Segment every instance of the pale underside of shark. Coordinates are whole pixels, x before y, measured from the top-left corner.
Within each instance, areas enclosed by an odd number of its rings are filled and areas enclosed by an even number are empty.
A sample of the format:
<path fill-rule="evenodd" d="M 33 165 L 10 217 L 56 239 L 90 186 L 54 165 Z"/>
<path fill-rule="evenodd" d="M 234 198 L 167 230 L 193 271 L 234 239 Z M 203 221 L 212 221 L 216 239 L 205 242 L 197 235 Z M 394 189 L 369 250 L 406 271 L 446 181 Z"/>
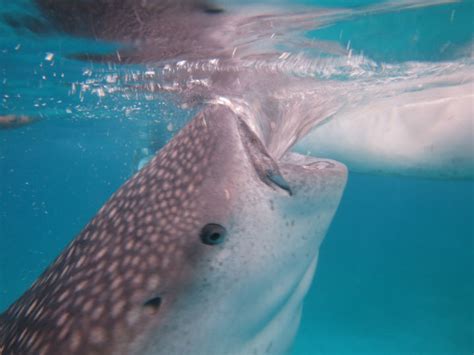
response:
<path fill-rule="evenodd" d="M 403 83 L 404 92 L 371 100 L 365 104 L 342 110 L 325 123 L 311 131 L 296 144 L 293 149 L 298 152 L 313 155 L 328 156 L 346 164 L 351 171 L 449 179 L 474 179 L 474 77 L 471 69 L 457 73 L 457 77 L 462 76 L 461 84 L 451 85 L 434 85 L 443 83 L 443 77 L 430 82 L 418 80 L 407 81 Z M 394 84 L 383 86 L 389 91 Z"/>
<path fill-rule="evenodd" d="M 25 293 L 0 316 L 0 354 L 283 354 L 289 351 L 299 323 L 303 299 L 313 278 L 320 245 L 337 207 L 345 185 L 347 170 L 341 163 L 287 152 L 296 139 L 283 140 L 285 136 L 301 137 L 313 129 L 328 129 L 337 100 L 330 101 L 310 124 L 292 128 L 285 121 L 285 98 L 278 104 L 278 94 L 261 100 L 250 89 L 264 89 L 268 83 L 291 87 L 295 83 L 286 78 L 254 77 L 252 73 L 223 72 L 214 74 L 212 90 L 198 92 L 203 108 L 148 164 L 120 188 L 58 258 Z M 40 0 L 39 5 L 59 28 L 69 33 L 128 43 L 129 47 L 112 58 L 116 61 L 146 62 L 192 56 L 196 59 L 212 56 L 233 62 L 234 51 L 225 42 L 246 29 L 241 17 L 229 16 L 219 8 L 197 1 L 125 1 L 118 4 L 111 0 L 93 2 Z M 238 90 L 257 111 L 246 111 L 245 106 L 223 95 Z M 261 17 L 260 25 L 266 27 L 276 16 Z M 297 112 L 308 104 L 304 96 L 297 101 Z M 255 113 L 261 114 L 260 126 L 251 119 Z M 311 146 L 301 144 L 302 151 L 312 150 Z M 360 118 L 361 126 L 373 124 Z M 211 95 L 216 88 L 220 95 Z M 274 91 L 285 96 L 286 91 Z"/>

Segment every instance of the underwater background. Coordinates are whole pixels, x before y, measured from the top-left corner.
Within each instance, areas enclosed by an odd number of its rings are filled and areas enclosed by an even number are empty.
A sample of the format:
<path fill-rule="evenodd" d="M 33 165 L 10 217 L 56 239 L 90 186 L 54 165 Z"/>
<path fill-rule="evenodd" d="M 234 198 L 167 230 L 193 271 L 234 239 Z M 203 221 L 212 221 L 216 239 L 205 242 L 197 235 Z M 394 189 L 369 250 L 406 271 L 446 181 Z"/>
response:
<path fill-rule="evenodd" d="M 0 115 L 27 115 L 39 121 L 27 126 L 0 131 L 0 312 L 19 296 L 82 228 L 106 200 L 136 169 L 143 156 L 163 146 L 192 115 L 194 111 L 181 108 L 166 94 L 144 99 L 143 95 L 108 96 L 99 89 L 85 90 L 74 83 L 85 83 L 99 68 L 108 80 L 113 81 L 115 68 L 72 60 L 62 53 L 77 53 L 97 45 L 89 41 L 57 35 L 44 37 L 12 25 L 13 14 L 23 13 L 34 18 L 40 18 L 29 1 L 9 2 L 2 0 L 0 4 Z M 472 354 L 474 350 L 474 182 L 469 180 L 453 181 L 350 173 L 347 187 L 336 216 L 322 246 L 315 280 L 306 299 L 301 327 L 294 346 L 293 354 Z M 398 63 L 406 61 L 444 62 L 472 54 L 473 30 L 474 1 L 462 1 L 453 3 L 349 19 L 305 33 L 309 38 L 338 42 L 345 48 L 350 40 L 351 49 L 379 62 Z M 354 8 L 377 2 L 373 1 L 301 1 L 299 5 L 338 6 Z M 291 9 L 295 2 L 279 2 Z"/>

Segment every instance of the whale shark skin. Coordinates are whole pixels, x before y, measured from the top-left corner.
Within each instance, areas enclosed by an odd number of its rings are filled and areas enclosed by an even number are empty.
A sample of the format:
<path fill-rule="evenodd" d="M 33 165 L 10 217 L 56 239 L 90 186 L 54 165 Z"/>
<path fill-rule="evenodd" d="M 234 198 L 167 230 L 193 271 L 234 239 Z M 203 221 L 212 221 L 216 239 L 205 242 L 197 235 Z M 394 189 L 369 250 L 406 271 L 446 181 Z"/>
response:
<path fill-rule="evenodd" d="M 288 153 L 276 164 L 251 130 L 235 113 L 220 104 L 207 107 L 184 128 L 141 170 L 123 185 L 99 211 L 93 219 L 28 290 L 0 316 L 0 354 L 166 354 L 283 354 L 288 352 L 299 323 L 303 299 L 313 278 L 319 247 L 338 205 L 346 181 L 347 171 L 341 163 Z M 217 242 L 205 238 L 215 236 L 223 237 Z"/>

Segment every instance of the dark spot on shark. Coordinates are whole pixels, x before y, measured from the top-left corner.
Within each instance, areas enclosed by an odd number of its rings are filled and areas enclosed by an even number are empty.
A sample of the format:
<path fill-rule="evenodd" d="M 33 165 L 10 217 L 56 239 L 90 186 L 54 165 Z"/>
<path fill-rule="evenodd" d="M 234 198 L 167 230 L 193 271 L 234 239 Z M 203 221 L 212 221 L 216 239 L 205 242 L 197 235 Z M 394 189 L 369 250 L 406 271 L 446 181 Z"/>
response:
<path fill-rule="evenodd" d="M 160 307 L 162 302 L 162 298 L 160 296 L 156 296 L 156 297 L 151 298 L 144 303 L 143 306 L 153 314 L 156 314 L 158 311 Z"/>
<path fill-rule="evenodd" d="M 224 12 L 224 9 L 218 7 L 211 4 L 206 4 L 203 9 L 203 11 L 207 14 L 212 14 L 212 15 L 216 14 L 220 14 Z"/>
<path fill-rule="evenodd" d="M 212 223 L 205 225 L 202 229 L 200 234 L 200 238 L 203 243 L 207 245 L 214 245 L 222 243 L 224 241 L 226 234 L 226 229 L 222 226 L 218 224 Z"/>

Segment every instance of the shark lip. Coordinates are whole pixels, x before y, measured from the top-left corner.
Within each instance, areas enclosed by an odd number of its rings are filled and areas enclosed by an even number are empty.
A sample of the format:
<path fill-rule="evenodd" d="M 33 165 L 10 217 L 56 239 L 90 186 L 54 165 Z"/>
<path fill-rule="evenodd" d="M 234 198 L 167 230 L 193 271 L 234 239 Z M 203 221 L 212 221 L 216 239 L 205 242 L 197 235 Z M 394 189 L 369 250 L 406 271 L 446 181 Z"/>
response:
<path fill-rule="evenodd" d="M 347 181 L 348 171 L 346 166 L 339 162 L 329 159 L 312 157 L 289 152 L 279 161 L 279 165 L 286 180 L 291 187 L 294 196 L 302 196 L 301 194 L 318 199 L 331 194 L 339 195 L 344 189 Z"/>
<path fill-rule="evenodd" d="M 307 164 L 302 167 L 309 168 L 314 168 L 318 170 L 322 170 L 330 168 L 333 168 L 337 165 L 333 162 L 328 160 L 318 160 L 318 161 L 308 164 Z"/>
<path fill-rule="evenodd" d="M 302 165 L 302 169 L 303 168 L 309 171 L 314 174 L 317 174 L 331 180 L 336 184 L 341 183 L 343 187 L 347 183 L 348 171 L 347 166 L 342 163 L 334 160 L 323 158 L 324 159 L 318 158 L 308 157 L 308 159 L 313 161 Z"/>
<path fill-rule="evenodd" d="M 297 166 L 309 171 L 318 171 L 322 173 L 326 171 L 329 172 L 335 172 L 339 173 L 343 175 L 347 175 L 347 167 L 342 163 L 331 159 L 323 158 L 319 158 L 311 156 L 302 155 L 298 153 L 288 152 L 281 160 L 280 164 L 289 164 Z"/>

